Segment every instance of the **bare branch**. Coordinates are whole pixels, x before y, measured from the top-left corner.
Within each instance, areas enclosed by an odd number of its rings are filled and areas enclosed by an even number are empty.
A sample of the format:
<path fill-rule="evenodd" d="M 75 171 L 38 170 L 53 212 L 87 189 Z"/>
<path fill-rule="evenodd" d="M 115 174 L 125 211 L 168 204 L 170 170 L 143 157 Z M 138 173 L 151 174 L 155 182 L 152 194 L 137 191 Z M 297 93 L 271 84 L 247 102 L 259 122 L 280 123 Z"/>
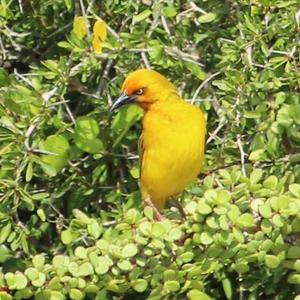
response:
<path fill-rule="evenodd" d="M 200 59 L 198 56 L 192 55 L 188 53 L 183 52 L 176 47 L 169 47 L 165 46 L 164 48 L 166 53 L 171 56 L 178 58 L 179 58 L 185 61 L 190 62 L 199 66 L 204 67 L 204 64 L 203 64 L 197 61 Z"/>
<path fill-rule="evenodd" d="M 29 80 L 21 74 L 18 73 L 16 68 L 15 70 L 14 68 L 14 73 L 17 77 L 23 81 L 28 85 L 33 88 L 34 88 L 33 85 L 30 80 Z"/>
<path fill-rule="evenodd" d="M 207 12 L 198 6 L 192 1 L 189 1 L 189 3 L 191 7 L 194 11 L 197 11 L 203 14 L 207 14 Z"/>
<path fill-rule="evenodd" d="M 166 20 L 164 16 L 162 14 L 161 17 L 161 21 L 164 28 L 167 33 L 170 37 L 171 40 L 172 38 L 171 33 Z"/>
<path fill-rule="evenodd" d="M 49 99 L 53 97 L 58 89 L 58 87 L 54 87 L 53 89 L 47 92 L 45 92 L 41 95 L 43 99 L 45 104 L 49 101 Z"/>
<path fill-rule="evenodd" d="M 245 156 L 247 155 L 244 151 L 241 139 L 241 135 L 239 133 L 237 136 L 237 143 L 240 153 L 241 169 L 243 176 L 246 176 L 245 165 Z"/>
<path fill-rule="evenodd" d="M 217 135 L 220 130 L 226 125 L 227 121 L 226 117 L 225 116 L 226 114 L 224 109 L 220 104 L 217 98 L 215 97 L 214 96 L 212 103 L 212 105 L 215 111 L 219 118 L 219 124 L 217 127 L 207 140 L 206 144 L 209 144 L 212 140 L 217 138 Z"/>
<path fill-rule="evenodd" d="M 30 141 L 31 137 L 33 134 L 40 120 L 40 117 L 37 117 L 32 123 L 27 130 L 25 134 L 25 139 L 24 144 L 27 151 L 32 151 L 32 149 L 30 145 Z"/>
<path fill-rule="evenodd" d="M 87 36 L 90 37 L 91 35 L 90 30 L 90 26 L 88 18 L 86 14 L 85 8 L 83 2 L 83 0 L 78 0 L 80 1 L 80 5 L 82 13 L 82 15 L 85 21 L 85 24 L 87 32 Z"/>
<path fill-rule="evenodd" d="M 146 54 L 145 52 L 141 52 L 141 56 L 143 60 L 144 64 L 146 67 L 147 68 L 151 68 L 151 67 Z"/>
<path fill-rule="evenodd" d="M 96 92 L 96 94 L 99 98 L 101 96 L 105 85 L 105 81 L 108 77 L 108 75 L 114 63 L 114 60 L 110 59 L 107 62 L 103 72 L 102 75 L 100 82 L 98 86 L 98 88 Z"/>
<path fill-rule="evenodd" d="M 222 129 L 225 124 L 226 126 L 227 120 L 224 118 L 226 117 L 222 117 L 219 121 L 219 125 L 217 127 L 214 131 L 214 132 L 210 134 L 209 132 L 209 136 L 210 135 L 206 142 L 206 146 L 207 145 L 213 140 L 217 138 L 217 136 L 218 132 Z"/>
<path fill-rule="evenodd" d="M 18 0 L 20 12 L 23 14 L 23 11 L 22 0 Z"/>
<path fill-rule="evenodd" d="M 3 56 L 3 60 L 5 61 L 7 57 L 6 55 L 6 51 L 3 44 L 1 34 L 0 36 L 0 46 Z"/>
<path fill-rule="evenodd" d="M 194 103 L 195 101 L 195 100 L 202 89 L 205 85 L 215 77 L 219 75 L 222 72 L 217 72 L 212 74 L 204 80 L 199 86 L 195 92 L 192 99 L 191 103 Z"/>
<path fill-rule="evenodd" d="M 76 121 L 74 116 L 73 115 L 73 114 L 70 109 L 66 102 L 66 100 L 63 104 L 71 120 L 75 125 L 76 123 Z"/>

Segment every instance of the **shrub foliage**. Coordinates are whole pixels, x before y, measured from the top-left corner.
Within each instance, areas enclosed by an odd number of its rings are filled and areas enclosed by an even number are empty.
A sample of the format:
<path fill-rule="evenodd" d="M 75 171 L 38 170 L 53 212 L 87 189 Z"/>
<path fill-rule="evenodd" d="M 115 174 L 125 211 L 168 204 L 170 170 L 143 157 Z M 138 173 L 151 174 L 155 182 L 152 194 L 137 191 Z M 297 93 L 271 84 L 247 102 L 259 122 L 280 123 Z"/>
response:
<path fill-rule="evenodd" d="M 119 1 L 62 0 L 46 1 L 16 1 L 2 0 L 0 6 L 0 163 L 0 299 L 9 299 L 145 299 L 295 299 L 300 297 L 300 95 L 299 91 L 300 81 L 300 13 L 298 0 L 178 1 Z M 166 208 L 166 221 L 155 221 L 151 209 L 143 207 L 138 188 L 138 171 L 137 146 L 142 112 L 135 106 L 126 107 L 113 116 L 108 112 L 109 106 L 118 94 L 124 77 L 131 70 L 149 66 L 161 72 L 177 85 L 183 97 L 201 107 L 207 116 L 209 129 L 205 163 L 198 181 L 180 197 L 189 215 L 184 220 L 174 208 Z"/>

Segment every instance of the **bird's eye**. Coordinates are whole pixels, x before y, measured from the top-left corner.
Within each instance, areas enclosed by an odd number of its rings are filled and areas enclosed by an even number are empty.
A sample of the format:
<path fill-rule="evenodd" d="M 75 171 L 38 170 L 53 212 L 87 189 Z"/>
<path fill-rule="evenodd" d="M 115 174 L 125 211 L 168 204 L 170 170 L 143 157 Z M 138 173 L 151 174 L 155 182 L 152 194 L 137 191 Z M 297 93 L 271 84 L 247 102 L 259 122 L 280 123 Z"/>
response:
<path fill-rule="evenodd" d="M 137 90 L 136 93 L 138 95 L 142 95 L 144 91 L 142 88 L 141 88 Z"/>

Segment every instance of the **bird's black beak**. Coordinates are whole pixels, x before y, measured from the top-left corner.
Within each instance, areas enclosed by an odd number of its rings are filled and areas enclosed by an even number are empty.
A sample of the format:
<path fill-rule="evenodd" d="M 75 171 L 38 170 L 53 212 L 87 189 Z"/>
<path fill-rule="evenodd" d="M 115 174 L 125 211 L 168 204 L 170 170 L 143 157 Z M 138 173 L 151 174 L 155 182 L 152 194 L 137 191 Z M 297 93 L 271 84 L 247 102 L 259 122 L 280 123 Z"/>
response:
<path fill-rule="evenodd" d="M 114 102 L 110 108 L 110 112 L 112 112 L 118 108 L 122 106 L 127 104 L 132 103 L 135 101 L 135 96 L 130 96 L 125 92 L 123 92 L 118 99 Z"/>

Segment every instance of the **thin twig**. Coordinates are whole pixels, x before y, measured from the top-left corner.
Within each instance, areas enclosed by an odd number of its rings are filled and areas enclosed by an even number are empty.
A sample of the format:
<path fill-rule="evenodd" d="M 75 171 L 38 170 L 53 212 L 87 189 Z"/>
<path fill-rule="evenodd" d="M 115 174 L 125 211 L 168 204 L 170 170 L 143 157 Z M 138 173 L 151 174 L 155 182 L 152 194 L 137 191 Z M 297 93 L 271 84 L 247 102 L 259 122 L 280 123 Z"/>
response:
<path fill-rule="evenodd" d="M 63 103 L 63 104 L 71 120 L 73 124 L 76 124 L 76 121 L 74 116 L 66 102 Z"/>
<path fill-rule="evenodd" d="M 58 156 L 59 154 L 54 152 L 46 151 L 48 150 L 36 149 L 31 149 L 30 151 L 33 153 L 35 153 L 47 155 L 51 155 Z"/>
<path fill-rule="evenodd" d="M 147 37 L 150 38 L 154 30 L 156 29 L 159 22 L 160 16 L 161 16 L 160 11 L 160 10 L 159 8 L 153 16 L 153 19 L 149 30 L 148 31 Z M 132 27 L 134 27 L 133 25 Z M 153 5 L 154 7 L 154 4 Z"/>
<path fill-rule="evenodd" d="M 72 23 L 69 23 L 64 26 L 58 29 L 52 33 L 47 37 L 48 39 L 59 34 L 65 30 L 72 27 Z"/>
<path fill-rule="evenodd" d="M 164 16 L 162 14 L 161 16 L 161 20 L 163 27 L 169 36 L 172 41 L 172 38 L 171 33 L 166 20 Z"/>
<path fill-rule="evenodd" d="M 224 118 L 226 117 L 224 117 L 219 120 L 219 124 L 216 129 L 215 129 L 213 133 L 209 134 L 210 135 L 206 142 L 206 145 L 210 143 L 213 140 L 217 138 L 217 135 L 220 130 L 224 127 L 225 124 L 226 126 L 227 120 Z"/>
<path fill-rule="evenodd" d="M 207 140 L 206 144 L 208 144 L 214 139 L 216 139 L 218 132 L 223 128 L 226 123 L 227 125 L 227 120 L 225 116 L 226 115 L 225 112 L 224 108 L 221 106 L 217 98 L 215 97 L 213 97 L 212 105 L 215 111 L 219 118 L 219 124 L 217 127 Z"/>
<path fill-rule="evenodd" d="M 130 48 L 125 50 L 128 52 L 138 53 L 145 52 L 149 52 L 152 50 L 149 48 Z"/>
<path fill-rule="evenodd" d="M 105 81 L 108 77 L 108 75 L 114 63 L 114 60 L 110 59 L 107 62 L 101 77 L 100 84 L 99 82 L 98 88 L 96 92 L 96 96 L 99 97 L 102 95 L 105 84 Z"/>
<path fill-rule="evenodd" d="M 25 139 L 24 144 L 27 151 L 32 151 L 32 149 L 30 143 L 31 136 L 32 136 L 40 120 L 40 117 L 37 117 L 32 123 L 27 130 L 25 134 Z"/>
<path fill-rule="evenodd" d="M 54 87 L 53 89 L 47 92 L 42 93 L 42 95 L 41 95 L 43 99 L 44 103 L 44 104 L 48 104 L 47 103 L 50 99 L 51 98 L 53 97 L 58 89 L 58 87 Z"/>
<path fill-rule="evenodd" d="M 197 61 L 200 59 L 198 56 L 196 56 L 183 52 L 176 47 L 169 47 L 165 46 L 164 48 L 166 53 L 171 56 L 182 59 L 182 60 L 195 64 L 199 66 L 204 67 L 204 64 L 203 64 Z"/>
<path fill-rule="evenodd" d="M 14 70 L 14 74 L 20 79 L 26 83 L 28 85 L 33 88 L 34 88 L 32 83 L 25 77 L 21 74 L 18 73 L 16 67 Z"/>
<path fill-rule="evenodd" d="M 6 55 L 6 51 L 3 44 L 1 36 L 0 37 L 0 46 L 3 56 L 3 60 L 5 61 L 7 57 Z"/>
<path fill-rule="evenodd" d="M 194 11 L 197 11 L 203 14 L 207 14 L 207 12 L 198 6 L 192 1 L 189 1 L 189 3 L 191 7 Z"/>
<path fill-rule="evenodd" d="M 90 26 L 86 13 L 85 8 L 83 2 L 83 0 L 80 0 L 80 5 L 82 13 L 83 18 L 84 17 L 86 29 L 87 31 L 87 35 L 89 39 L 91 35 L 90 30 Z"/>
<path fill-rule="evenodd" d="M 114 225 L 118 223 L 118 220 L 111 220 L 113 221 L 108 221 L 102 224 L 102 226 L 107 227 Z"/>
<path fill-rule="evenodd" d="M 241 169 L 243 176 L 246 176 L 245 165 L 245 159 L 246 153 L 244 151 L 241 139 L 241 135 L 239 133 L 237 136 L 237 143 L 240 153 Z"/>
<path fill-rule="evenodd" d="M 195 101 L 195 100 L 202 89 L 205 85 L 215 77 L 219 75 L 222 72 L 217 72 L 212 74 L 204 80 L 199 86 L 195 92 L 192 99 L 191 103 L 194 103 Z"/>
<path fill-rule="evenodd" d="M 183 17 L 191 12 L 194 12 L 194 9 L 192 8 L 190 8 L 184 11 L 179 13 L 176 17 L 176 23 L 180 23 L 179 22 Z"/>
<path fill-rule="evenodd" d="M 141 56 L 144 63 L 146 67 L 147 68 L 151 68 L 151 66 L 147 57 L 146 53 L 145 52 L 141 52 Z"/>

